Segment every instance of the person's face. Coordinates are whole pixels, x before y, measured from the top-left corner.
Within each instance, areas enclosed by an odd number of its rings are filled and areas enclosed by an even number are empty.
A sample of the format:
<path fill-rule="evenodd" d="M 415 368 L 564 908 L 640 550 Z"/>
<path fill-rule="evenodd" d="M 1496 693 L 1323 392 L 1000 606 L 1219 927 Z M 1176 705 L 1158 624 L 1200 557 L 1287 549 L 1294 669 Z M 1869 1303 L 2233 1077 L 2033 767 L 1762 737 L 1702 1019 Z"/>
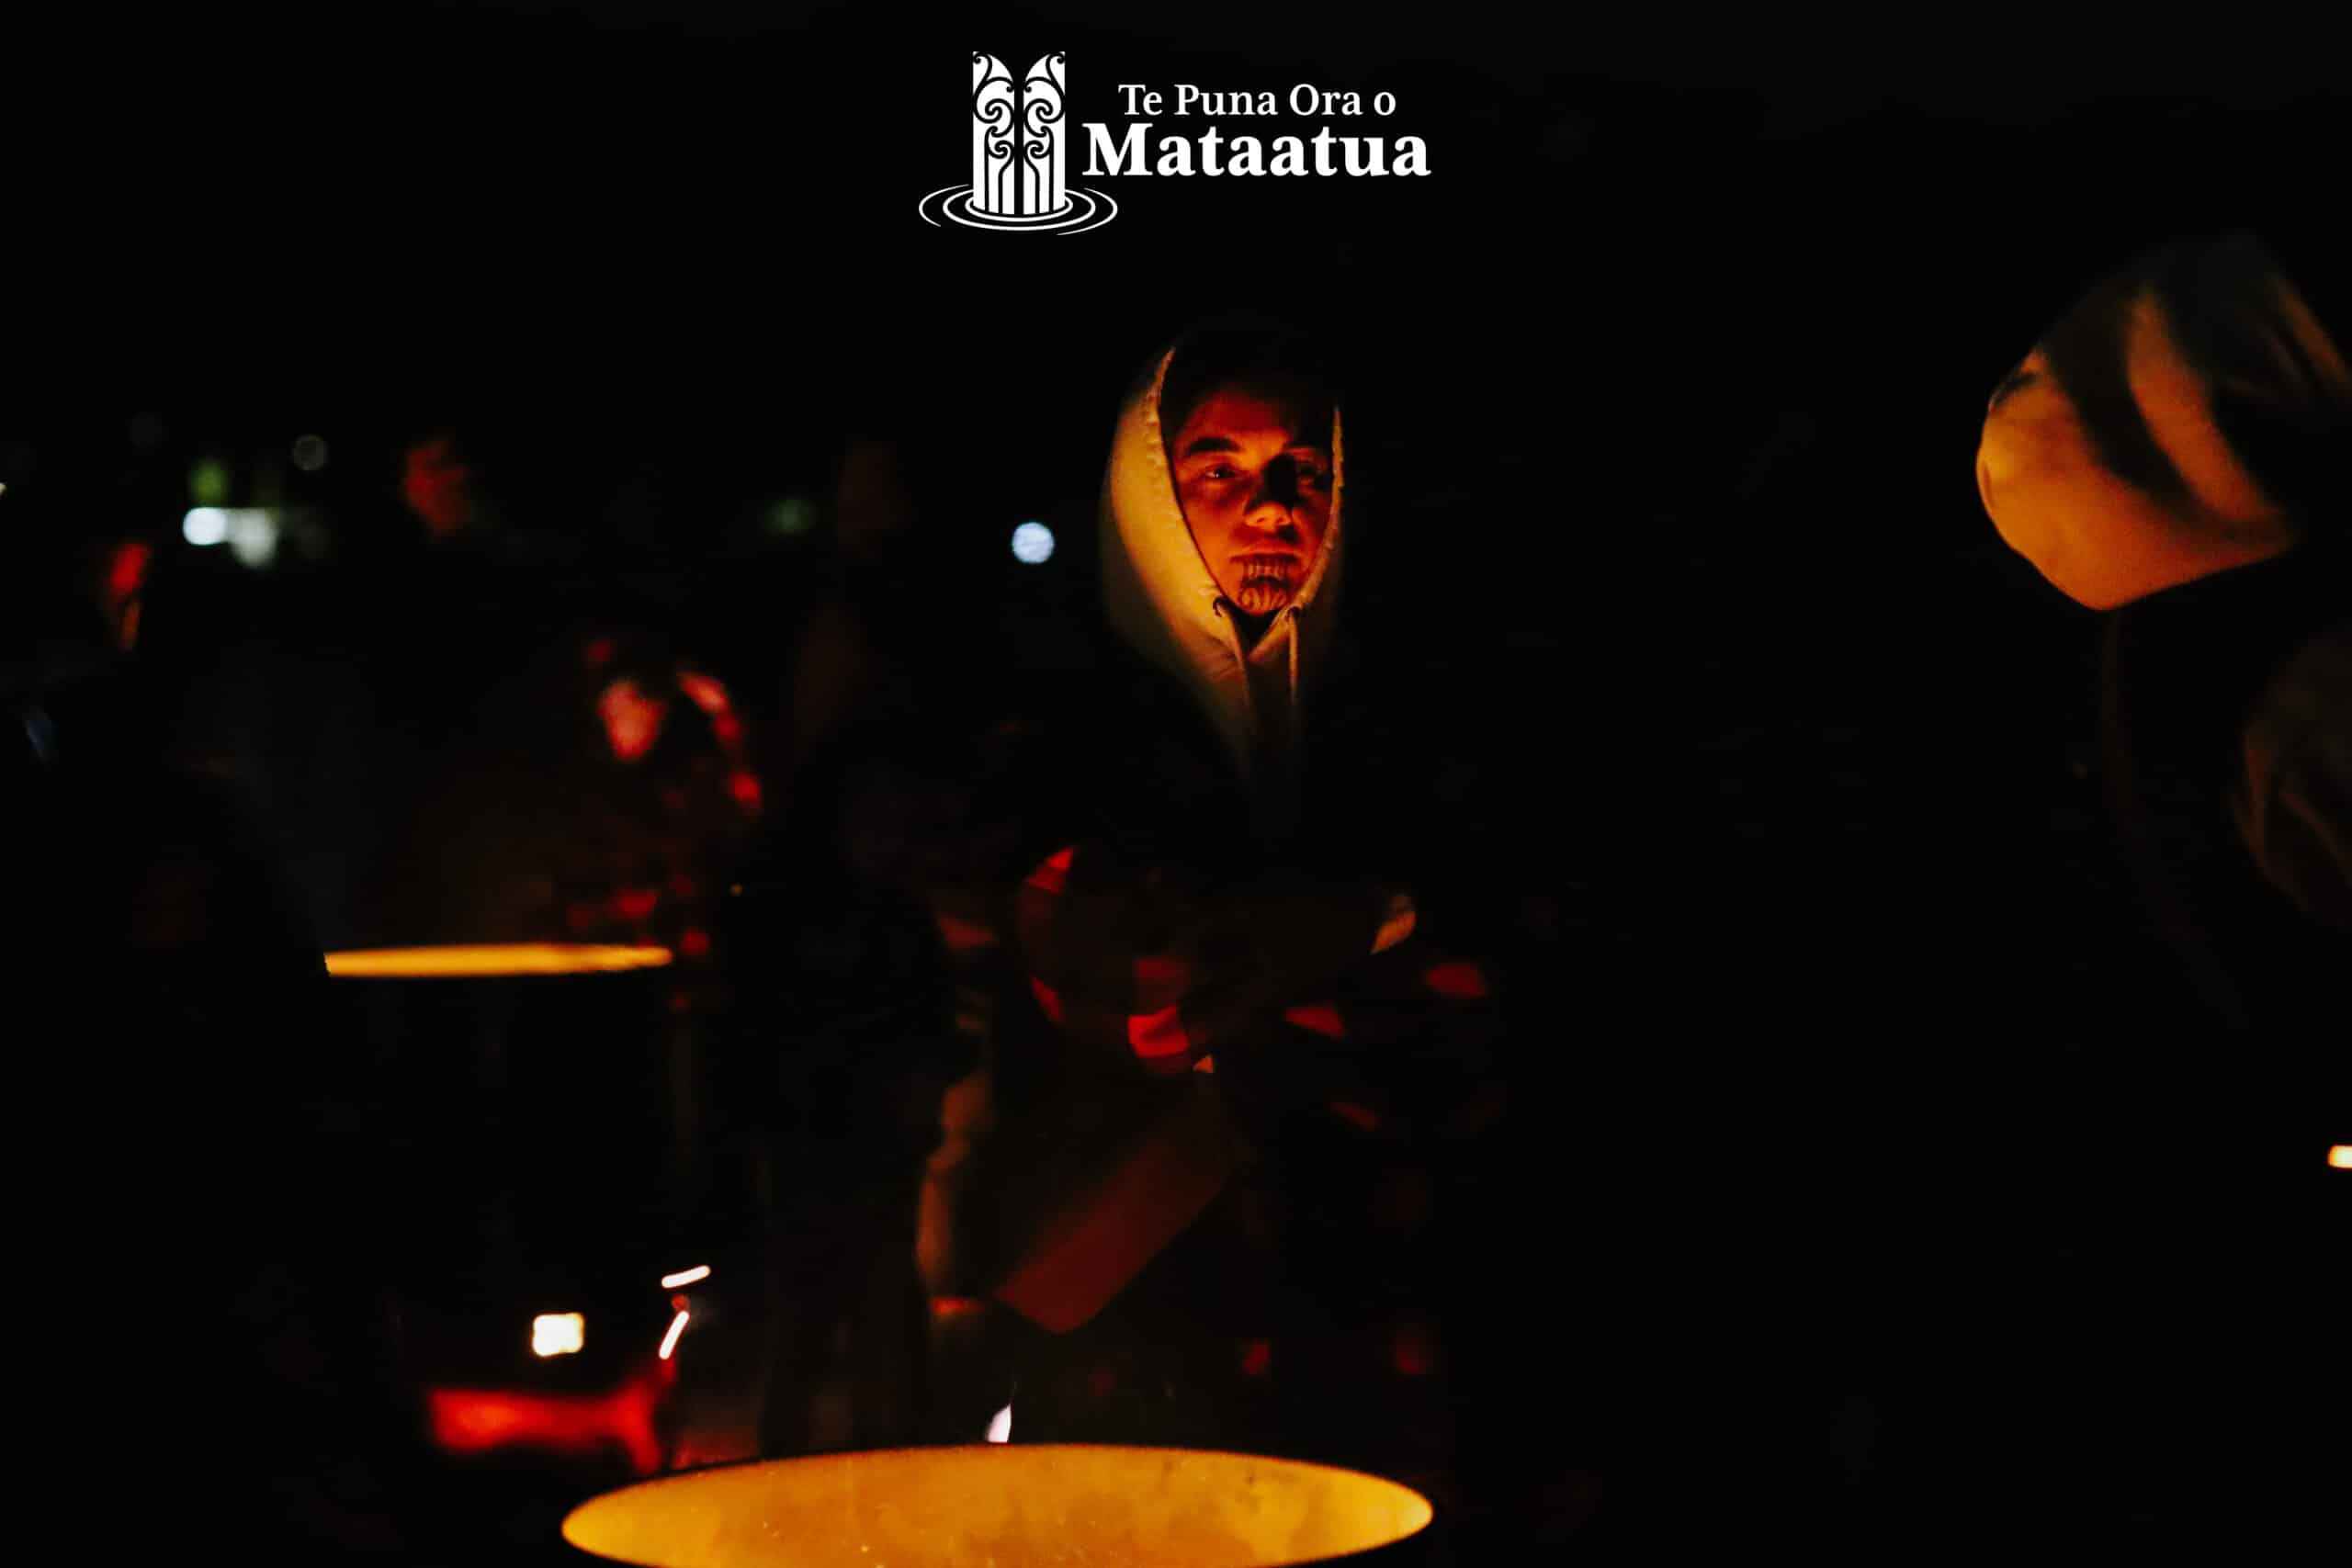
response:
<path fill-rule="evenodd" d="M 1216 389 L 1185 420 L 1170 446 L 1176 489 L 1190 530 L 1221 592 L 1246 614 L 1269 615 L 1291 604 L 1306 581 L 1329 519 L 1334 484 L 1328 425 L 1310 429 L 1295 404 L 1238 388 Z"/>
<path fill-rule="evenodd" d="M 405 453 L 402 478 L 402 496 L 411 509 L 437 538 L 462 531 L 472 521 L 471 474 L 454 438 L 443 434 L 414 444 Z"/>

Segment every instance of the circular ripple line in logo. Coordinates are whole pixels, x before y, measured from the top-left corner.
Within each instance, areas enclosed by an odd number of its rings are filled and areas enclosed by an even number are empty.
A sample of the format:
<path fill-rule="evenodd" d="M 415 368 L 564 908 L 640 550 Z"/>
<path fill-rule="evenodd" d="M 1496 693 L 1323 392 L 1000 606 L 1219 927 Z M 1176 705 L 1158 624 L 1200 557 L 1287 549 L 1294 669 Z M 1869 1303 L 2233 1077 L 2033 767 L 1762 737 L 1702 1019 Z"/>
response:
<path fill-rule="evenodd" d="M 1117 203 L 1104 192 L 1066 186 L 1066 55 L 1058 52 L 1041 57 L 1018 82 L 999 59 L 976 52 L 972 57 L 970 184 L 934 191 L 919 202 L 918 214 L 936 228 L 947 223 L 998 231 L 1077 233 L 1098 228 L 1117 215 Z"/>
<path fill-rule="evenodd" d="M 1012 231 L 1075 233 L 1100 227 L 1117 215 L 1117 204 L 1106 194 L 1081 187 L 1071 190 L 1072 207 L 1061 215 L 1037 219 L 1009 219 L 973 210 L 969 186 L 951 186 L 924 197 L 917 209 L 925 220 L 941 227 L 944 220 L 973 228 Z"/>

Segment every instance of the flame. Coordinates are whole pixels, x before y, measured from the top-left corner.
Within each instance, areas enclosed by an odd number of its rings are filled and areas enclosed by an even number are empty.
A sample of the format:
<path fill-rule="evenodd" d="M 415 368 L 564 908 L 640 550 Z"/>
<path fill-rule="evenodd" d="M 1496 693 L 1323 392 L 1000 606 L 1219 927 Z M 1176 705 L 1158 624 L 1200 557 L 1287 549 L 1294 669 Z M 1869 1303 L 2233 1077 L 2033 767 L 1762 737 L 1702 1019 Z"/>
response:
<path fill-rule="evenodd" d="M 993 1443 L 1008 1443 L 1011 1436 L 1012 1411 L 1009 1403 L 991 1418 L 987 1434 L 987 1441 Z"/>
<path fill-rule="evenodd" d="M 2329 1165 L 2334 1168 L 2352 1169 L 2352 1145 L 2340 1145 L 2331 1147 L 2329 1154 Z"/>
<path fill-rule="evenodd" d="M 646 946 L 609 946 L 548 943 L 518 943 L 365 950 L 327 953 L 324 959 L 329 975 L 346 977 L 423 977 L 490 976 L 619 971 L 669 965 L 674 957 L 667 948 Z"/>

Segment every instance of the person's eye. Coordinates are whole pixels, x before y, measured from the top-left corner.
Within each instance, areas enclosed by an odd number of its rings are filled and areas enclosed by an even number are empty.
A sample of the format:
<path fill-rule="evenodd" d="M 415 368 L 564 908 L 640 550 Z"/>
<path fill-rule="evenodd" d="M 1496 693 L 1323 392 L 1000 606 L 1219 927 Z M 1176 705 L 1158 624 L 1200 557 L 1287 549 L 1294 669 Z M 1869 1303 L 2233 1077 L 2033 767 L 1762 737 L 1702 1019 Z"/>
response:
<path fill-rule="evenodd" d="M 1203 471 L 1203 478 L 1220 481 L 1236 476 L 1236 470 L 1229 464 L 1216 464 Z"/>

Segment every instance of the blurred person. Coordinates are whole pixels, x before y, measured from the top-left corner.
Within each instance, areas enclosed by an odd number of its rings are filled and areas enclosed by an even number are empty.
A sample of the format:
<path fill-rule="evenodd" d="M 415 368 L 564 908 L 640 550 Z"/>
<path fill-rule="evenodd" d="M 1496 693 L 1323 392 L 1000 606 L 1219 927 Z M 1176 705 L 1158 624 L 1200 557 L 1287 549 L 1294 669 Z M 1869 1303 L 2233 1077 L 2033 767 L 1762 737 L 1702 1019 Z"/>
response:
<path fill-rule="evenodd" d="M 1087 663 L 1035 710 L 1000 728 L 974 807 L 969 899 L 951 932 L 967 987 L 989 995 L 986 1102 L 949 1107 L 957 1177 L 926 1219 L 962 1290 L 991 1299 L 963 1371 L 943 1378 L 940 1425 L 978 1427 L 1018 1382 L 1012 1421 L 1025 1439 L 1145 1440 L 1225 1446 L 1250 1439 L 1404 1472 L 1452 1503 L 1451 1378 L 1476 1354 L 1468 1307 L 1441 1280 L 1448 1248 L 1493 1239 L 1471 1208 L 1472 1144 L 1503 1111 L 1496 937 L 1514 904 L 1471 765 L 1492 751 L 1501 696 L 1416 637 L 1414 619 L 1342 621 L 1342 582 L 1362 520 L 1342 515 L 1344 458 L 1336 381 L 1315 344 L 1279 323 L 1239 318 L 1206 323 L 1153 359 L 1121 407 L 1101 499 L 1103 621 Z"/>
<path fill-rule="evenodd" d="M 929 558 L 905 442 L 856 435 L 846 446 L 840 464 L 833 500 L 833 539 L 821 596 L 797 632 L 787 665 L 790 755 L 797 760 L 820 756 L 846 725 L 885 715 L 903 720 L 916 716 L 923 666 L 948 639 L 946 589 L 936 561 Z"/>
<path fill-rule="evenodd" d="M 348 1240 L 368 1231 L 371 1197 L 357 1098 L 317 946 L 260 833 L 228 791 L 171 764 L 159 693 L 101 610 L 119 585 L 53 570 L 11 579 L 10 631 L 33 634 L 0 671 L 11 723 L 0 742 L 5 812 L 21 904 L 38 913 L 35 946 L 17 950 L 20 1006 L 23 1034 L 26 1102 L 41 1104 L 56 1126 L 23 1245 L 71 1310 L 43 1313 L 48 1343 L 24 1410 L 37 1445 L 57 1463 L 116 1461 L 142 1502 L 105 1527 L 110 1546 L 175 1550 L 189 1520 L 202 1518 L 254 1550 L 307 1552 L 398 1550 L 407 1527 L 400 1511 L 413 1452 L 368 1259 Z M 74 1258 L 104 1258 L 105 1283 L 93 1288 Z"/>
<path fill-rule="evenodd" d="M 2352 380 L 2343 300 L 2326 251 L 2278 250 L 2250 233 L 2173 243 L 2140 257 L 2076 303 L 1993 393 L 1980 443 L 1976 475 L 1986 511 L 2004 539 L 2068 598 L 2107 615 L 2101 734 L 2110 800 L 2149 902 L 2215 1018 L 2234 1028 L 2300 1023 L 2311 980 L 2341 963 L 2352 932 Z"/>
<path fill-rule="evenodd" d="M 743 1091 L 772 1109 L 774 1352 L 761 1447 L 768 1454 L 912 1440 L 926 1366 L 925 1297 L 917 1262 L 918 1192 L 944 1093 L 975 1066 L 973 1048 L 956 1033 L 945 950 L 933 911 L 939 889 L 956 879 L 973 775 L 969 737 L 977 608 L 925 530 L 915 437 L 859 437 L 842 452 L 834 498 L 834 547 L 819 599 L 795 637 L 787 669 L 787 750 L 778 807 L 736 908 L 729 951 L 747 966 L 732 1051 L 741 1070 L 767 1069 Z"/>
<path fill-rule="evenodd" d="M 2178 238 L 2139 255 L 2077 300 L 1992 393 L 1977 452 L 1978 492 L 1999 536 L 2066 597 L 2104 615 L 2098 743 L 2106 802 L 2150 923 L 2174 953 L 2175 974 L 2149 978 L 2181 996 L 2176 1039 L 2132 1042 L 2137 1067 L 2125 1083 L 2143 1135 L 2177 1127 L 2179 1151 L 2134 1180 L 2135 1202 L 2115 1213 L 2149 1234 L 2108 1236 L 2100 1291 L 2134 1301 L 2071 1360 L 2086 1387 L 2106 1380 L 2116 1412 L 2036 1421 L 2069 1493 L 2094 1491 L 2075 1457 L 2085 1447 L 2105 1451 L 2098 1505 L 2177 1537 L 2204 1530 L 2241 1550 L 2262 1530 L 2298 1540 L 2338 1489 L 2342 1334 L 2325 1308 L 2346 1286 L 2338 1212 L 2299 1203 L 2298 1160 L 2316 1163 L 2352 1105 L 2352 1055 L 2344 1050 L 2344 976 L 2352 966 L 2352 371 L 2346 256 L 2336 236 L 2284 224 L 2270 232 Z"/>

